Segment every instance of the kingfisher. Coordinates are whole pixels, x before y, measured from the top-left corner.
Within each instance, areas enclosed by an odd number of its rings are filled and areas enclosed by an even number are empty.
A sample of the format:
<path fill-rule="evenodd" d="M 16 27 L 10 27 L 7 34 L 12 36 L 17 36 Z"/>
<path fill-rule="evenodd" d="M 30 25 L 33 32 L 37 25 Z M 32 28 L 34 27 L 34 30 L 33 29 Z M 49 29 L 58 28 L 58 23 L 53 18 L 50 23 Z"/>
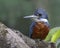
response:
<path fill-rule="evenodd" d="M 45 10 L 41 8 L 39 8 L 35 10 L 34 14 L 29 16 L 25 16 L 24 18 L 29 18 L 33 21 L 32 22 L 29 29 L 30 30 L 29 33 L 29 37 L 33 39 L 37 39 L 44 40 L 48 34 L 49 33 L 50 25 L 48 21 L 48 16 Z"/>

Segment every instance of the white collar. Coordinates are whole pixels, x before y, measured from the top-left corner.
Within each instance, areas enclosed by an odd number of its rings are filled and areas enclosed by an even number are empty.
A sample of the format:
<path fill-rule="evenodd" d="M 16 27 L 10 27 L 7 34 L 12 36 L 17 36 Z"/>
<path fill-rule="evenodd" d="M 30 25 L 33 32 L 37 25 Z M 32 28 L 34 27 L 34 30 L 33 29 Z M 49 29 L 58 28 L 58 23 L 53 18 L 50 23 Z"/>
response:
<path fill-rule="evenodd" d="M 48 20 L 43 18 L 37 19 L 38 18 L 34 19 L 32 19 L 36 22 L 40 22 L 40 21 L 44 22 L 48 22 Z"/>

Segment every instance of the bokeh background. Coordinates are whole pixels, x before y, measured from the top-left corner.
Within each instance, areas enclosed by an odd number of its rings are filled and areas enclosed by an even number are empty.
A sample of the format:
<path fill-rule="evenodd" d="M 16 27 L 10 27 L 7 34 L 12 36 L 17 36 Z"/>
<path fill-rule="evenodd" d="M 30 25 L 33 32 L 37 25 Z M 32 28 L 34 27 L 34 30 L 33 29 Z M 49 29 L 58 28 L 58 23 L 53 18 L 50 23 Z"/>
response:
<path fill-rule="evenodd" d="M 29 19 L 25 19 L 22 17 L 33 14 L 36 8 L 43 8 L 47 11 L 49 19 L 49 21 L 51 28 L 58 26 L 60 26 L 60 0 L 0 0 L 0 22 L 2 22 L 7 26 L 11 28 L 19 30 L 24 34 L 28 36 L 29 28 L 30 23 L 31 25 L 31 20 Z"/>

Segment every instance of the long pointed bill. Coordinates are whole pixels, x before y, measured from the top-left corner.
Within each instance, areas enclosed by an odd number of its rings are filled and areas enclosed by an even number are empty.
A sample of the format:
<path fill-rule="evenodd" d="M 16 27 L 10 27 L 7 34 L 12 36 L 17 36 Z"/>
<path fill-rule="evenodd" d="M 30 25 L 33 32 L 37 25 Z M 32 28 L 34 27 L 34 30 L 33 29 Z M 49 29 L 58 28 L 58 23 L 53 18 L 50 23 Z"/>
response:
<path fill-rule="evenodd" d="M 38 17 L 34 15 L 29 15 L 31 16 L 26 16 L 23 18 L 38 18 Z"/>

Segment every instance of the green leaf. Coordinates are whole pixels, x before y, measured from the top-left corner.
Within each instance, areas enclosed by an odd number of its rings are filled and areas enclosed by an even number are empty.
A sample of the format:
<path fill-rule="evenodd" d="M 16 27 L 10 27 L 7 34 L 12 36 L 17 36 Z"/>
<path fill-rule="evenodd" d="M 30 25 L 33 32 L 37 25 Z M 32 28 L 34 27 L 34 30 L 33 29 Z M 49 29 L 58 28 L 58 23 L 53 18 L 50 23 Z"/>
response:
<path fill-rule="evenodd" d="M 59 36 L 60 32 L 60 27 L 55 27 L 51 29 L 50 30 L 45 40 L 45 41 L 50 42 L 48 41 L 55 42 L 56 42 L 60 35 Z M 57 34 L 57 38 L 56 36 Z"/>

